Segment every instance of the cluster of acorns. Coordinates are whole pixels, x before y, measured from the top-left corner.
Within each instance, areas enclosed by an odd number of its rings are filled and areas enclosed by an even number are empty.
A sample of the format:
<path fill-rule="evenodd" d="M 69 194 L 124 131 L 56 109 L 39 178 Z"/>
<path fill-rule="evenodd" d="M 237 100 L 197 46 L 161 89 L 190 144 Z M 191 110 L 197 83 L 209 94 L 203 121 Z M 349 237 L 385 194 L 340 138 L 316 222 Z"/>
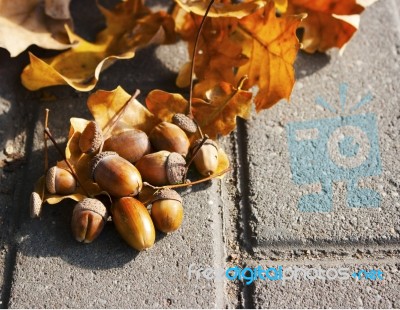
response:
<path fill-rule="evenodd" d="M 204 176 L 211 176 L 216 172 L 218 165 L 218 146 L 213 140 L 206 138 L 201 138 L 190 144 L 189 136 L 194 134 L 198 131 L 198 127 L 192 119 L 183 114 L 176 114 L 173 118 L 173 123 L 162 122 L 155 126 L 149 134 L 137 129 L 125 130 L 111 136 L 104 140 L 103 132 L 95 121 L 89 121 L 79 138 L 79 147 L 82 153 L 93 154 L 92 167 L 91 171 L 93 180 L 97 185 L 111 197 L 112 205 L 108 208 L 97 198 L 86 198 L 76 204 L 73 211 L 71 225 L 73 234 L 76 240 L 86 243 L 92 242 L 101 232 L 106 222 L 110 212 L 117 231 L 130 246 L 138 250 L 143 250 L 152 246 L 155 241 L 155 228 L 164 233 L 173 232 L 179 228 L 183 219 L 183 211 L 182 200 L 179 194 L 167 186 L 185 182 L 188 167 L 193 162 L 199 173 Z M 66 169 L 55 166 L 48 170 L 45 183 L 47 191 L 52 194 L 67 195 L 76 192 L 77 184 L 76 176 Z M 152 189 L 151 199 L 147 199 L 146 203 L 151 206 L 150 213 L 139 197 L 143 187 L 143 182 L 147 182 Z M 31 205 L 36 203 L 31 200 Z"/>

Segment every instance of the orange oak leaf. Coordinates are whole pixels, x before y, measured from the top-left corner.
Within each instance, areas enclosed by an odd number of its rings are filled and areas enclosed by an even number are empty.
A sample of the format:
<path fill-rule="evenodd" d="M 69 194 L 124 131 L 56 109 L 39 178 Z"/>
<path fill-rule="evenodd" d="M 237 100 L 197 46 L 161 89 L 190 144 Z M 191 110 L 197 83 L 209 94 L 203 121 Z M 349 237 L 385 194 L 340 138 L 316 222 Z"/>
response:
<path fill-rule="evenodd" d="M 21 76 L 22 84 L 30 90 L 36 90 L 46 86 L 59 85 L 68 85 L 80 91 L 88 91 L 94 88 L 99 78 L 100 73 L 111 65 L 118 59 L 128 59 L 134 57 L 136 50 L 149 44 L 171 42 L 174 38 L 174 23 L 170 15 L 162 11 L 153 14 L 144 4 L 142 0 L 130 0 L 119 3 L 112 11 L 99 7 L 106 19 L 107 27 L 97 35 L 96 41 L 93 43 L 86 41 L 68 30 L 70 42 L 77 42 L 71 49 L 52 58 L 42 60 L 30 53 L 30 64 L 24 70 Z"/>
<path fill-rule="evenodd" d="M 244 45 L 247 49 L 242 52 L 250 59 L 247 63 L 239 68 L 237 73 L 237 77 L 248 75 L 249 79 L 247 84 L 250 86 L 256 85 L 260 88 L 254 99 L 257 111 L 264 109 L 269 108 L 282 99 L 289 99 L 295 81 L 293 65 L 299 48 L 299 43 L 295 33 L 299 24 L 305 15 L 289 15 L 285 17 L 276 17 L 274 3 L 270 2 L 264 9 L 260 9 L 255 13 L 244 18 L 239 21 L 239 29 L 246 39 Z"/>
<path fill-rule="evenodd" d="M 312 53 L 317 51 L 322 52 L 334 47 L 341 48 L 349 41 L 358 29 L 360 18 L 359 14 L 364 10 L 364 6 L 360 5 L 360 1 L 354 0 L 318 0 L 314 1 L 304 0 L 289 0 L 288 13 L 292 14 L 304 12 L 307 13 L 307 18 L 303 20 L 299 27 L 302 31 L 301 37 L 302 49 L 307 52 Z"/>
<path fill-rule="evenodd" d="M 299 48 L 299 44 L 296 34 L 296 29 L 304 15 L 277 17 L 273 1 L 264 1 L 264 6 L 242 18 L 226 17 L 213 17 L 206 20 L 203 30 L 199 39 L 195 62 L 195 74 L 199 81 L 195 86 L 194 92 L 196 97 L 203 97 L 206 92 L 223 81 L 233 84 L 237 83 L 244 76 L 248 76 L 245 89 L 257 85 L 259 90 L 255 98 L 255 102 L 257 111 L 268 108 L 282 99 L 289 99 L 294 83 L 294 70 L 293 65 Z M 193 13 L 184 15 L 178 10 L 175 15 L 177 30 L 184 40 L 188 41 L 188 47 L 189 51 L 193 50 L 196 33 L 202 17 Z M 187 86 L 190 76 L 190 71 L 186 64 L 178 76 L 179 86 Z M 280 3 L 283 7 L 286 3 Z"/>
<path fill-rule="evenodd" d="M 209 17 L 230 17 L 241 18 L 250 14 L 257 10 L 265 5 L 265 0 L 252 0 L 250 1 L 234 4 L 230 3 L 226 1 L 221 3 L 215 2 L 212 6 L 208 14 Z M 203 15 L 207 8 L 209 1 L 193 1 L 179 0 L 175 0 L 180 7 L 187 12 L 192 12 L 197 15 Z"/>

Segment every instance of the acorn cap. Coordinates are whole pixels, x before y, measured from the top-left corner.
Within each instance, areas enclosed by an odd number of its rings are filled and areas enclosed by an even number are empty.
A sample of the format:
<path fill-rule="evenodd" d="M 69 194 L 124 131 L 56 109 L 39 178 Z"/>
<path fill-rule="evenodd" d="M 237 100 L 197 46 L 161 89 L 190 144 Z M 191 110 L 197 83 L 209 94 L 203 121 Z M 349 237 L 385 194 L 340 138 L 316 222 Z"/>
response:
<path fill-rule="evenodd" d="M 181 203 L 182 203 L 182 199 L 181 197 L 176 191 L 169 188 L 162 188 L 162 189 L 156 192 L 153 197 L 151 201 L 151 203 L 152 203 L 159 200 L 175 200 Z"/>
<path fill-rule="evenodd" d="M 103 141 L 103 136 L 102 131 L 98 124 L 94 121 L 90 121 L 82 132 L 79 140 L 79 144 L 80 150 L 84 153 L 92 153 L 96 151 L 100 148 L 100 146 Z"/>
<path fill-rule="evenodd" d="M 116 152 L 110 151 L 106 151 L 98 154 L 92 159 L 91 176 L 94 181 L 94 173 L 96 168 L 100 161 L 109 156 L 119 156 Z"/>
<path fill-rule="evenodd" d="M 177 184 L 182 183 L 184 175 L 185 175 L 186 171 L 186 162 L 182 155 L 179 154 L 179 153 L 171 152 L 167 158 L 166 162 L 166 166 L 167 178 L 170 184 Z"/>
<path fill-rule="evenodd" d="M 188 133 L 193 133 L 197 132 L 197 126 L 195 122 L 191 118 L 184 114 L 180 113 L 177 113 L 173 115 L 172 119 L 172 123 L 173 123 L 178 126 L 182 129 Z"/>
<path fill-rule="evenodd" d="M 30 198 L 30 217 L 33 218 L 37 218 L 40 216 L 42 209 L 42 204 L 43 202 L 40 196 L 37 192 L 32 192 Z"/>
<path fill-rule="evenodd" d="M 99 200 L 92 198 L 86 198 L 76 204 L 74 208 L 74 212 L 83 211 L 90 211 L 94 212 L 98 214 L 106 221 L 108 217 L 108 213 L 106 208 L 103 203 Z"/>
<path fill-rule="evenodd" d="M 203 145 L 210 145 L 214 146 L 218 151 L 218 147 L 215 141 L 211 139 L 207 139 Z M 191 147 L 192 151 L 201 143 L 203 139 L 201 138 L 199 139 L 198 139 L 194 142 L 193 143 Z"/>
<path fill-rule="evenodd" d="M 52 194 L 56 194 L 55 181 L 56 174 L 58 167 L 56 166 L 52 166 L 47 172 L 45 181 L 48 192 Z"/>

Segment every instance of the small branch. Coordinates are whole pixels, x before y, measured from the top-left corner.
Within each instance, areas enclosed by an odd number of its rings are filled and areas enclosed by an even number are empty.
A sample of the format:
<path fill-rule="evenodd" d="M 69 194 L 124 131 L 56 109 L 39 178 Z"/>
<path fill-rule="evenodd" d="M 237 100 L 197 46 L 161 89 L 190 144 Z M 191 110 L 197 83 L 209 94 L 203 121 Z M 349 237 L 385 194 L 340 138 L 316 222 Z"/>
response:
<path fill-rule="evenodd" d="M 129 104 L 135 100 L 139 95 L 140 94 L 140 90 L 138 88 L 133 95 L 131 97 L 123 106 L 117 113 L 117 116 L 115 120 L 110 120 L 106 125 L 104 128 L 104 129 L 108 127 L 108 128 L 104 134 L 104 136 L 105 140 L 109 132 L 111 132 L 119 120 L 124 114 Z"/>
<path fill-rule="evenodd" d="M 185 183 L 172 185 L 160 186 L 154 186 L 146 182 L 143 183 L 145 184 L 143 185 L 148 186 L 155 190 L 158 190 L 166 188 L 171 189 L 186 187 L 199 184 L 213 179 L 222 175 L 230 171 L 231 169 L 229 166 L 228 168 L 221 171 L 208 177 L 196 181 Z"/>
<path fill-rule="evenodd" d="M 82 182 L 80 182 L 79 178 L 74 169 L 68 160 L 65 156 L 64 152 L 61 149 L 50 132 L 48 128 L 45 128 L 44 131 L 47 136 L 51 141 L 59 153 L 62 157 L 64 161 L 67 165 L 71 171 L 71 173 L 84 192 L 85 192 L 86 196 L 91 197 L 91 196 L 85 188 Z"/>
<path fill-rule="evenodd" d="M 192 59 L 191 69 L 190 78 L 190 88 L 189 103 L 186 114 L 190 116 L 192 116 L 192 112 L 191 107 L 192 107 L 193 87 L 193 82 L 194 84 L 193 78 L 194 74 L 195 58 L 198 43 L 200 35 L 204 25 L 207 16 L 215 0 L 211 0 L 209 3 L 205 13 L 200 24 L 199 29 L 197 33 L 193 50 Z"/>
<path fill-rule="evenodd" d="M 49 164 L 48 163 L 48 153 L 47 136 L 45 132 L 43 133 L 44 143 L 44 174 L 46 175 L 47 173 Z M 45 109 L 45 113 L 44 128 L 48 128 L 49 113 L 49 109 Z"/>

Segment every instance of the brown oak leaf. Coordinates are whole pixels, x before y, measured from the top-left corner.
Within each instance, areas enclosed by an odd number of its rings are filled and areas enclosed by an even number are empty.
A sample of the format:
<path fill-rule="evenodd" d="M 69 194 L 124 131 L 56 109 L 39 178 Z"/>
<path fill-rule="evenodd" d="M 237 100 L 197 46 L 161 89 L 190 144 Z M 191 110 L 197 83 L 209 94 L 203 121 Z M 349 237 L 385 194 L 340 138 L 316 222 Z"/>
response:
<path fill-rule="evenodd" d="M 31 45 L 36 45 L 42 48 L 60 50 L 69 48 L 71 46 L 67 40 L 64 24 L 73 25 L 68 8 L 70 0 L 47 0 L 44 6 L 41 0 L 2 0 L 0 3 L 0 46 L 6 49 L 10 52 L 11 58 L 18 55 Z"/>
<path fill-rule="evenodd" d="M 204 133 L 214 139 L 220 135 L 227 135 L 235 129 L 237 116 L 247 119 L 250 115 L 251 105 L 252 93 L 241 89 L 241 83 L 237 89 L 230 84 L 225 82 L 221 82 L 212 89 L 206 92 L 204 99 L 194 98 L 192 104 L 192 111 L 194 118 Z M 146 104 L 149 110 L 156 116 L 162 120 L 169 121 L 175 113 L 185 113 L 189 102 L 179 94 L 172 94 L 159 90 L 154 90 L 146 97 Z"/>

